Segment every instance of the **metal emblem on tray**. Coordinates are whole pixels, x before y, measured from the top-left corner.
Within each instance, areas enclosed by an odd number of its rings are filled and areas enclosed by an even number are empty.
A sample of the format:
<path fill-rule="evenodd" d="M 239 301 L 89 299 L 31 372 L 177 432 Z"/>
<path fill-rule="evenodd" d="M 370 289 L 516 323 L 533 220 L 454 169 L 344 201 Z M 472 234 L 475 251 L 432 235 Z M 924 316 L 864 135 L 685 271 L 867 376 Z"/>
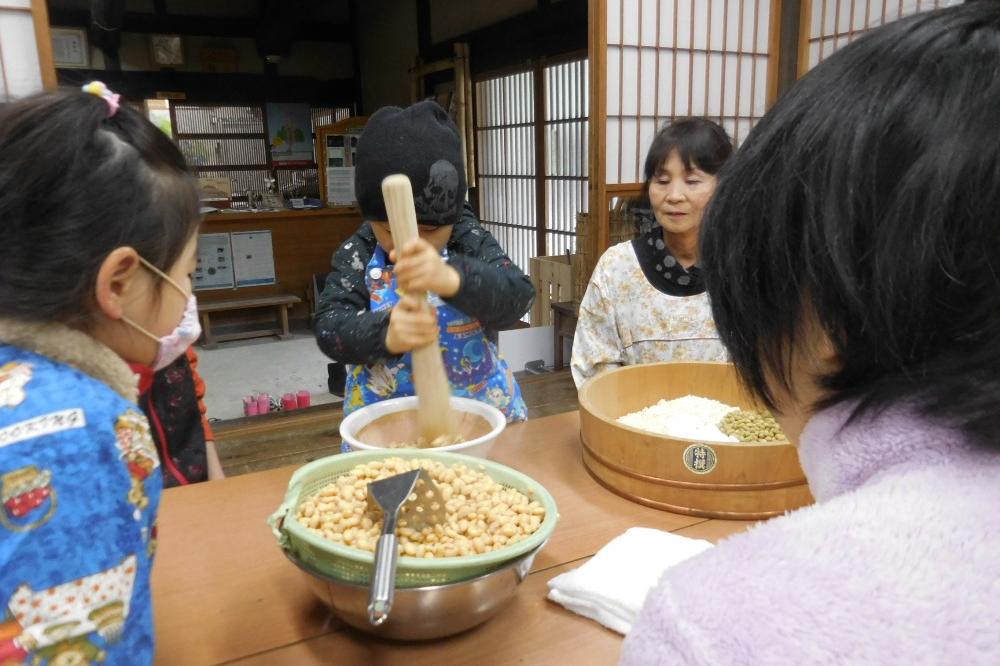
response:
<path fill-rule="evenodd" d="M 717 461 L 717 456 L 714 450 L 709 446 L 705 444 L 692 444 L 685 449 L 683 455 L 683 461 L 686 468 L 690 471 L 696 474 L 706 474 L 710 472 L 715 468 Z"/>

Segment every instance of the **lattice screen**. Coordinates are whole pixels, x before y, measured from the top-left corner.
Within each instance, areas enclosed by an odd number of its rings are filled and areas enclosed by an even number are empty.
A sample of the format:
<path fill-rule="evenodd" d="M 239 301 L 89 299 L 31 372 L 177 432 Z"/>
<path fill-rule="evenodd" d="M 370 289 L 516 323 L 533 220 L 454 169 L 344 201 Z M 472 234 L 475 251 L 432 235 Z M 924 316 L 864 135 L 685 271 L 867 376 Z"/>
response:
<path fill-rule="evenodd" d="M 263 191 L 266 186 L 265 180 L 274 174 L 280 191 L 290 197 L 319 197 L 319 189 L 316 167 L 272 167 L 261 105 L 233 106 L 220 106 L 174 103 L 172 107 L 175 118 L 175 134 L 181 149 L 189 163 L 201 176 L 227 178 L 231 181 L 234 208 L 246 208 L 246 193 L 248 189 Z M 351 115 L 350 108 L 313 108 L 311 112 L 313 127 L 338 121 Z"/>
<path fill-rule="evenodd" d="M 814 66 L 840 48 L 873 28 L 911 14 L 961 3 L 961 0 L 806 0 L 810 26 L 806 56 L 800 64 L 799 69 L 803 73 Z"/>
<path fill-rule="evenodd" d="M 544 68 L 545 85 L 546 199 L 546 255 L 559 255 L 576 251 L 576 214 L 588 211 L 588 172 L 589 62 L 585 59 Z"/>
<path fill-rule="evenodd" d="M 670 119 L 686 116 L 706 116 L 721 123 L 738 144 L 766 110 L 772 13 L 777 11 L 778 0 L 606 0 L 607 84 L 605 183 L 612 184 L 641 182 L 642 161 L 656 131 Z"/>
<path fill-rule="evenodd" d="M 339 107 L 335 108 L 313 108 L 311 111 L 312 121 L 312 125 L 314 129 L 319 126 L 333 124 L 349 117 L 353 114 L 352 109 L 348 107 Z"/>
<path fill-rule="evenodd" d="M 529 258 L 536 255 L 537 224 L 534 71 L 527 71 L 481 81 L 476 84 L 478 160 L 477 180 L 479 192 L 481 220 L 517 265 L 523 268 L 527 267 Z"/>
<path fill-rule="evenodd" d="M 246 207 L 246 190 L 264 191 L 265 181 L 270 175 L 267 136 L 261 106 L 206 106 L 174 102 L 172 109 L 174 116 L 174 130 L 180 147 L 189 164 L 199 175 L 207 177 L 230 178 L 234 208 Z"/>
<path fill-rule="evenodd" d="M 574 252 L 576 245 L 576 214 L 588 210 L 588 160 L 589 66 L 586 57 L 569 61 L 548 65 L 478 81 L 475 86 L 478 184 L 481 220 L 519 266 L 527 270 L 530 257 Z M 545 165 L 539 165 L 538 144 L 541 140 Z"/>

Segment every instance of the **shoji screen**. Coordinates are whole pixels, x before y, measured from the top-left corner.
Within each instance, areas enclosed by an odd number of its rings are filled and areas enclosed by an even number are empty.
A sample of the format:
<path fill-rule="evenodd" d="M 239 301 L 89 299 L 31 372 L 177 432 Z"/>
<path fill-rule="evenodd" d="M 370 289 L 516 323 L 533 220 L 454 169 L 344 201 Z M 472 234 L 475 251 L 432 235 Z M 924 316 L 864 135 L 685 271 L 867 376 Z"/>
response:
<path fill-rule="evenodd" d="M 602 0 L 606 25 L 605 100 L 605 184 L 639 183 L 644 156 L 657 129 L 673 118 L 687 116 L 706 116 L 720 122 L 738 143 L 764 113 L 769 100 L 769 58 L 773 26 L 777 24 L 778 2 L 771 0 Z"/>
<path fill-rule="evenodd" d="M 537 239 L 538 233 L 535 110 L 535 80 L 533 71 L 525 71 L 476 82 L 478 182 L 481 222 L 497 239 L 517 266 L 527 269 L 529 258 L 537 255 Z"/>
<path fill-rule="evenodd" d="M 570 57 L 553 63 L 538 62 L 525 65 L 525 70 L 482 78 L 475 83 L 477 179 L 481 221 L 499 241 L 516 264 L 527 270 L 530 257 L 573 252 L 576 245 L 576 214 L 587 210 L 588 160 L 589 65 L 586 58 Z"/>
<path fill-rule="evenodd" d="M 52 60 L 47 13 L 44 0 L 0 0 L 0 102 L 28 95 L 40 91 L 44 88 L 56 88 L 56 79 Z"/>
<path fill-rule="evenodd" d="M 803 0 L 803 15 L 799 62 L 799 73 L 804 73 L 843 46 L 873 28 L 911 14 L 961 3 L 961 0 Z"/>
<path fill-rule="evenodd" d="M 576 250 L 576 213 L 587 211 L 588 168 L 589 66 L 587 59 L 577 59 L 570 62 L 544 67 L 545 116 L 544 121 L 545 153 L 546 255 L 559 255 Z"/>

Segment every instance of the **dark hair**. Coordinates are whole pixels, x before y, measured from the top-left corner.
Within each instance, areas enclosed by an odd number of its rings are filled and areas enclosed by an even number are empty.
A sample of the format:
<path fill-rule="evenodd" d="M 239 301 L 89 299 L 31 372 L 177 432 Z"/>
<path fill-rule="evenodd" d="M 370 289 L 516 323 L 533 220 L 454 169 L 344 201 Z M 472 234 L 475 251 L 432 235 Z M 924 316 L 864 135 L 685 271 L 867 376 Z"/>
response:
<path fill-rule="evenodd" d="M 0 107 L 0 316 L 78 324 L 87 322 L 94 309 L 92 294 L 100 264 L 115 247 L 130 246 L 149 262 L 165 272 L 173 266 L 200 222 L 197 186 L 180 151 L 162 131 L 124 104 L 112 118 L 106 100 L 83 92 L 57 92 L 37 95 Z"/>
<path fill-rule="evenodd" d="M 775 395 L 766 380 L 791 391 L 789 361 L 793 349 L 799 348 L 803 323 L 818 322 L 835 347 L 841 368 L 819 379 L 828 396 L 816 408 L 856 399 L 855 419 L 905 399 L 923 412 L 963 429 L 970 437 L 997 445 L 996 420 L 1000 413 L 1000 89 L 1000 3 L 973 3 L 921 14 L 883 26 L 834 54 L 798 82 L 759 123 L 724 171 L 708 209 L 701 235 L 701 256 L 715 321 L 743 381 L 772 408 Z"/>
<path fill-rule="evenodd" d="M 705 118 L 692 117 L 677 119 L 660 129 L 654 138 L 646 156 L 644 167 L 643 199 L 648 199 L 648 185 L 659 173 L 672 152 L 676 151 L 688 171 L 695 167 L 711 175 L 717 174 L 733 152 L 733 143 L 724 129 L 716 123 Z"/>

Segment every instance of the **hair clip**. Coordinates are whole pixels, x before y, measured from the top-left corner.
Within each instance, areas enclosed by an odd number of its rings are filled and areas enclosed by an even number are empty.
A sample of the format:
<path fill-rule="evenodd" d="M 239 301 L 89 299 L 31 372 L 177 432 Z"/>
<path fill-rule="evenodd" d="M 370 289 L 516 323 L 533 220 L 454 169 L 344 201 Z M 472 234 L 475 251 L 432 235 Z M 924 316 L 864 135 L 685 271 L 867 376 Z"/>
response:
<path fill-rule="evenodd" d="M 102 81 L 93 81 L 82 86 L 81 90 L 85 93 L 93 94 L 105 100 L 109 106 L 109 110 L 108 117 L 113 117 L 117 112 L 120 106 L 120 95 L 111 91 Z"/>

